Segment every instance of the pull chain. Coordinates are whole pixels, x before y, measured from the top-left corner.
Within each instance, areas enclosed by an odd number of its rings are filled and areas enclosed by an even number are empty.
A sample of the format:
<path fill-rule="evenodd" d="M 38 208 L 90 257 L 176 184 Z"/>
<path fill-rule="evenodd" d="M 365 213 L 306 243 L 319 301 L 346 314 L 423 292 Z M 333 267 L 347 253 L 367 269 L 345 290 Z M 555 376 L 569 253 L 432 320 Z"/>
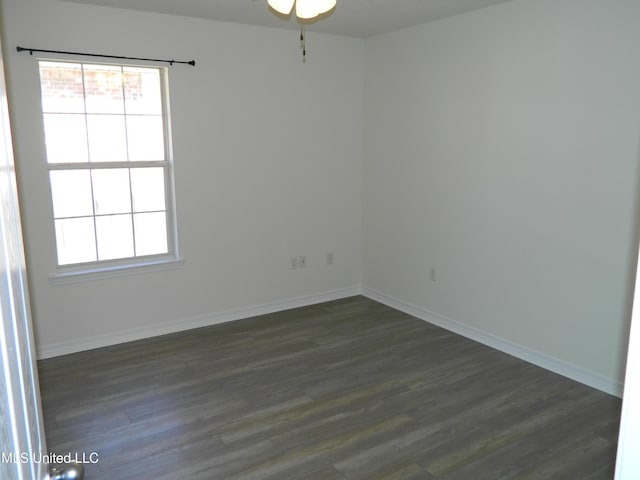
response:
<path fill-rule="evenodd" d="M 303 63 L 306 63 L 306 45 L 305 30 L 304 25 L 305 24 L 301 23 L 300 38 L 300 48 L 302 49 Z"/>

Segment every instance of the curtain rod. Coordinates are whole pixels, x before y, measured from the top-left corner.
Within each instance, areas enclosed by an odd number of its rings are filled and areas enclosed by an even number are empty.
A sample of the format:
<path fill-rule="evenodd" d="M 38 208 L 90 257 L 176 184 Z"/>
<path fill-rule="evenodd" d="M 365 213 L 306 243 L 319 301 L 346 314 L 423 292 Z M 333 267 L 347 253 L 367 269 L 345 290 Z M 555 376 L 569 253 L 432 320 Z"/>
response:
<path fill-rule="evenodd" d="M 35 52 L 48 53 L 63 54 L 95 57 L 119 59 L 133 60 L 157 62 L 168 63 L 171 65 L 176 64 L 187 64 L 195 67 L 195 60 L 187 61 L 168 60 L 160 59 L 155 59 L 134 57 L 111 55 L 98 54 L 64 51 L 42 49 L 28 48 L 17 46 L 16 49 L 19 52 L 28 51 L 31 56 Z"/>

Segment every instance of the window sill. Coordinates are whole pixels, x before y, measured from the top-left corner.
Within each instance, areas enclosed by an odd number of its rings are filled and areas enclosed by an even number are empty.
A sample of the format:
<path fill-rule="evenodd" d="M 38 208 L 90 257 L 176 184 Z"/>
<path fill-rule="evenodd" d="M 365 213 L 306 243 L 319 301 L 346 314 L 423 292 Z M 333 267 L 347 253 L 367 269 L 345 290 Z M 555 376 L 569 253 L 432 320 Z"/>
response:
<path fill-rule="evenodd" d="M 62 285 L 114 278 L 125 276 L 144 274 L 176 269 L 180 267 L 184 262 L 182 258 L 172 258 L 143 262 L 112 266 L 103 266 L 74 271 L 57 272 L 49 277 L 49 281 L 55 285 Z"/>

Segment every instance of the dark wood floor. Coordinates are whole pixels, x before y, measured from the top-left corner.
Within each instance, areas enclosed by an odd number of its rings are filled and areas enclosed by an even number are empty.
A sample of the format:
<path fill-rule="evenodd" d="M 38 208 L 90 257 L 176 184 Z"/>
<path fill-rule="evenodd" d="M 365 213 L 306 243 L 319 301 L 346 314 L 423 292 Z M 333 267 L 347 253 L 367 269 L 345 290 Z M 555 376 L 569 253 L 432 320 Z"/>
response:
<path fill-rule="evenodd" d="M 99 463 L 86 465 L 86 479 L 326 480 L 509 479 L 612 479 L 621 400 L 564 378 L 359 296 L 343 300 L 41 361 L 39 367 L 48 449 L 57 453 L 98 453 Z"/>

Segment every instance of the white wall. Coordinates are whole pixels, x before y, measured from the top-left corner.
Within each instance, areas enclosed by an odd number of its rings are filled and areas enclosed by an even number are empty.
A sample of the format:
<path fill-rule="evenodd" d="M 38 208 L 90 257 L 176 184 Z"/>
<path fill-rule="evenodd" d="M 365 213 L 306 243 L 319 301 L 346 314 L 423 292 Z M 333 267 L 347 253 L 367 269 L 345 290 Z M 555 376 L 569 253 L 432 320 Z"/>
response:
<path fill-rule="evenodd" d="M 4 0 L 5 46 L 11 109 L 24 219 L 35 328 L 40 354 L 47 356 L 228 319 L 354 293 L 361 282 L 361 215 L 363 40 L 308 32 L 308 61 L 302 64 L 296 32 L 41 0 Z M 184 264 L 173 270 L 65 284 L 53 283 L 49 277 L 55 273 L 55 253 L 39 105 L 39 90 L 36 58 L 15 52 L 16 46 L 198 61 L 196 67 L 175 66 L 170 69 L 170 83 L 179 238 Z M 305 270 L 289 271 L 289 256 L 306 255 L 309 263 Z M 326 266 L 326 252 L 335 252 L 335 266 Z"/>
<path fill-rule="evenodd" d="M 365 67 L 364 283 L 367 294 L 619 395 L 627 341 L 630 267 L 633 263 L 634 195 L 640 127 L 640 3 L 636 0 L 527 0 L 510 2 L 367 40 Z"/>

